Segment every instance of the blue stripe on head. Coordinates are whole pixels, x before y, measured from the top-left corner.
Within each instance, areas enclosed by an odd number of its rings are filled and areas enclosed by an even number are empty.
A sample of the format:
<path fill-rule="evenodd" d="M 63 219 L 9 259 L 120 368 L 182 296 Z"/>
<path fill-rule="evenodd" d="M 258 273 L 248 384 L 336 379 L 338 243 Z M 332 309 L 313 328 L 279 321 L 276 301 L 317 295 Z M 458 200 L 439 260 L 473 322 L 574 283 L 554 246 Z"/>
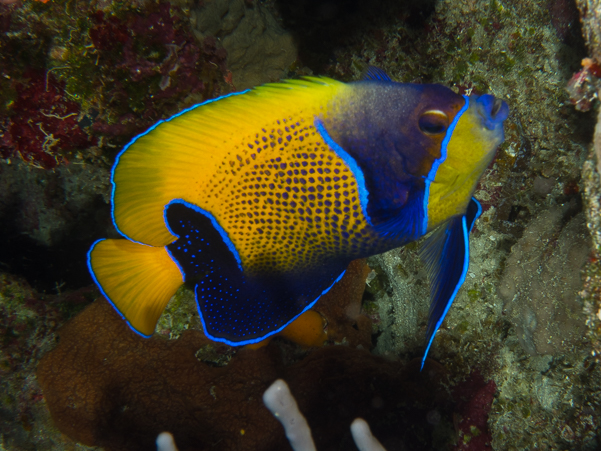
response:
<path fill-rule="evenodd" d="M 227 233 L 221 226 L 213 215 L 209 212 L 197 206 L 182 199 L 174 199 L 165 206 L 164 213 L 164 218 L 165 224 L 170 233 L 179 239 L 180 237 L 178 234 L 174 233 L 169 224 L 166 217 L 166 213 L 169 206 L 173 204 L 181 204 L 201 214 L 209 219 L 216 231 L 217 230 L 223 241 L 233 255 L 237 263 L 239 269 L 243 272 L 242 262 L 239 254 L 235 246 Z M 166 247 L 167 251 L 172 259 L 175 261 L 183 275 L 185 273 L 179 264 L 177 259 L 173 257 L 168 247 Z M 184 283 L 185 281 L 185 275 L 184 276 Z"/>
<path fill-rule="evenodd" d="M 319 119 L 315 119 L 315 126 L 325 143 L 341 158 L 342 158 L 352 172 L 357 184 L 363 214 L 370 226 L 374 226 L 373 225 L 367 212 L 368 196 L 369 193 L 366 187 L 365 180 L 363 172 L 353 157 L 349 154 L 339 145 L 331 137 L 323 124 Z"/>
<path fill-rule="evenodd" d="M 447 130 L 444 138 L 441 144 L 441 156 L 433 162 L 432 166 L 425 180 L 425 188 L 423 202 L 423 207 L 424 213 L 421 233 L 425 234 L 428 228 L 428 213 L 429 191 L 430 185 L 435 179 L 436 173 L 441 164 L 444 162 L 447 156 L 447 148 L 455 128 L 458 122 L 461 117 L 469 107 L 470 98 L 463 94 L 465 101 L 464 105 L 456 115 Z"/>
<path fill-rule="evenodd" d="M 346 270 L 344 270 L 334 281 L 328 288 L 324 290 L 321 294 L 305 307 L 302 311 L 276 330 L 270 332 L 260 337 L 236 342 L 220 337 L 215 337 L 208 332 L 209 329 L 206 324 L 198 302 L 197 303 L 198 312 L 200 317 L 204 333 L 209 338 L 214 341 L 221 342 L 233 346 L 240 346 L 258 343 L 280 332 L 287 327 L 301 315 L 314 306 L 318 300 L 330 290 L 345 274 Z M 198 287 L 198 284 L 195 288 L 195 296 L 198 301 L 198 295 L 196 291 Z"/>
<path fill-rule="evenodd" d="M 91 254 L 96 245 L 100 242 L 107 240 L 103 238 L 98 240 L 93 243 L 89 250 L 87 254 L 87 265 L 90 273 L 96 285 L 99 289 L 101 293 L 104 297 L 119 315 L 127 324 L 131 330 L 140 336 L 144 338 L 149 338 L 153 335 L 146 335 L 137 330 L 121 312 L 113 302 L 108 295 L 104 290 L 102 286 L 97 279 L 92 267 L 91 260 Z"/>
<path fill-rule="evenodd" d="M 115 219 L 114 211 L 115 201 L 114 203 L 116 186 L 114 179 L 114 173 L 119 163 L 121 156 L 140 138 L 148 134 L 160 125 L 166 122 L 168 122 L 180 116 L 197 108 L 208 104 L 232 96 L 241 95 L 251 91 L 248 89 L 243 91 L 232 93 L 212 99 L 206 101 L 192 106 L 166 119 L 159 121 L 144 132 L 134 137 L 119 153 L 111 170 L 111 175 L 110 177 L 112 186 L 111 195 L 111 216 L 113 224 L 118 233 L 129 240 L 141 244 L 148 244 L 136 241 L 132 239 L 120 230 Z"/>

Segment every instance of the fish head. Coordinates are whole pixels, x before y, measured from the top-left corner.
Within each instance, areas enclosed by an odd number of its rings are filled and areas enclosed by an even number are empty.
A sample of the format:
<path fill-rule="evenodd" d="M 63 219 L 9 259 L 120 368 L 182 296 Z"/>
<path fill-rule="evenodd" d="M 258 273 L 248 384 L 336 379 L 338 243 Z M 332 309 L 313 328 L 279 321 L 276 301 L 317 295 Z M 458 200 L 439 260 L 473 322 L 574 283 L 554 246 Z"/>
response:
<path fill-rule="evenodd" d="M 480 177 L 493 158 L 497 147 L 503 140 L 503 123 L 508 113 L 508 105 L 490 95 L 474 96 L 463 96 L 442 85 L 432 84 L 408 84 L 385 81 L 365 81 L 352 84 L 352 94 L 340 98 L 329 108 L 330 116 L 322 120 L 331 138 L 353 158 L 361 169 L 367 193 L 367 216 L 376 229 L 387 234 L 401 235 L 408 239 L 415 239 L 454 216 L 465 212 Z"/>

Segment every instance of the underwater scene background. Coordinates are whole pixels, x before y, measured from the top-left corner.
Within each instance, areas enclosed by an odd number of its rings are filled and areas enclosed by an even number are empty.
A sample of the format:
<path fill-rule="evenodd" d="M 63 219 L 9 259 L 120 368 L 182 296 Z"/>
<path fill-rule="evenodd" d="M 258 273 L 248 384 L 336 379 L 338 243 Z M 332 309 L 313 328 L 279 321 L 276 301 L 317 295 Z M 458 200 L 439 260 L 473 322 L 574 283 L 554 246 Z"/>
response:
<path fill-rule="evenodd" d="M 263 405 L 262 393 L 278 377 L 287 382 L 309 424 L 318 450 L 354 449 L 348 427 L 354 418 L 363 417 L 386 450 L 593 450 L 601 448 L 599 432 L 601 417 L 601 178 L 601 128 L 595 126 L 601 75 L 601 5 L 594 1 L 544 0 L 539 1 L 459 0 L 420 1 L 300 0 L 180 0 L 166 1 L 0 0 L 0 415 L 0 450 L 54 450 L 73 449 L 150 450 L 159 432 L 171 431 L 180 450 L 291 450 L 280 425 Z M 505 124 L 505 139 L 474 193 L 484 209 L 470 236 L 471 261 L 466 280 L 435 339 L 422 373 L 419 365 L 424 350 L 429 296 L 427 274 L 414 244 L 352 264 L 341 281 L 314 307 L 326 321 L 327 345 L 308 349 L 279 337 L 257 350 L 234 348 L 205 338 L 191 290 L 181 288 L 170 302 L 153 337 L 147 340 L 132 332 L 100 294 L 87 270 L 86 253 L 97 238 L 118 236 L 112 224 L 110 170 L 122 147 L 153 124 L 197 103 L 268 82 L 319 74 L 347 82 L 360 79 L 369 66 L 380 67 L 397 82 L 444 84 L 460 94 L 492 94 L 508 103 L 511 112 Z"/>

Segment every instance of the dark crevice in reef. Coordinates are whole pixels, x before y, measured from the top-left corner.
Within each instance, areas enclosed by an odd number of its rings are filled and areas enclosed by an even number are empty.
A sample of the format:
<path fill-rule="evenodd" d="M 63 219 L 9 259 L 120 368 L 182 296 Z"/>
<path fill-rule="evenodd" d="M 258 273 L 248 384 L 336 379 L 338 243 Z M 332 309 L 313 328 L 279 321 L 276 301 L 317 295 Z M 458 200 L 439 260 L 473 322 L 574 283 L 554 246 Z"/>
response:
<path fill-rule="evenodd" d="M 65 214 L 69 219 L 57 235 L 52 237 L 52 245 L 45 245 L 23 232 L 23 228 L 20 222 L 21 204 L 17 201 L 3 206 L 0 224 L 0 234 L 3 238 L 0 248 L 0 270 L 24 278 L 32 287 L 40 292 L 55 293 L 59 291 L 74 290 L 92 284 L 92 279 L 88 272 L 86 261 L 87 250 L 96 239 L 106 235 L 106 228 L 101 224 L 105 221 L 97 221 L 98 217 L 110 217 L 110 209 L 100 196 L 95 196 L 85 208 L 71 211 L 66 208 Z"/>
<path fill-rule="evenodd" d="M 404 0 L 377 0 L 369 3 L 357 0 L 303 0 L 292 2 L 284 0 L 276 0 L 276 6 L 286 28 L 294 34 L 298 44 L 300 60 L 316 73 L 323 73 L 326 65 L 330 63 L 335 50 L 362 40 L 368 32 L 373 32 L 375 40 L 385 27 L 400 21 L 417 32 L 422 29 L 425 34 L 424 24 L 434 12 L 435 0 L 420 1 Z"/>

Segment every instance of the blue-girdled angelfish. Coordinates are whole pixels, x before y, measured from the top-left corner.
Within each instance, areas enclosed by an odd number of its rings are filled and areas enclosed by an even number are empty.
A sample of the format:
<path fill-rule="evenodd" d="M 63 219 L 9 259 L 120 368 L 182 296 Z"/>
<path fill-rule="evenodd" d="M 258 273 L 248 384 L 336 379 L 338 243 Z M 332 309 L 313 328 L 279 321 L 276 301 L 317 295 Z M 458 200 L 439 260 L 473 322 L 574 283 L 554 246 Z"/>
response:
<path fill-rule="evenodd" d="M 132 140 L 117 157 L 112 172 L 112 211 L 115 228 L 127 239 L 107 239 L 96 241 L 87 255 L 90 272 L 103 293 L 136 332 L 144 336 L 151 335 L 166 304 L 183 283 L 193 286 L 204 331 L 210 339 L 233 345 L 254 344 L 280 331 L 317 301 L 341 277 L 350 261 L 402 246 L 434 231 L 425 241 L 421 254 L 426 264 L 432 284 L 426 355 L 435 335 L 466 276 L 469 258 L 468 235 L 481 210 L 472 193 L 503 139 L 503 122 L 509 113 L 506 103 L 488 95 L 462 96 L 441 85 L 395 83 L 381 71 L 371 67 L 363 81 L 344 83 L 320 76 L 268 84 L 196 105 L 158 124 Z"/>

